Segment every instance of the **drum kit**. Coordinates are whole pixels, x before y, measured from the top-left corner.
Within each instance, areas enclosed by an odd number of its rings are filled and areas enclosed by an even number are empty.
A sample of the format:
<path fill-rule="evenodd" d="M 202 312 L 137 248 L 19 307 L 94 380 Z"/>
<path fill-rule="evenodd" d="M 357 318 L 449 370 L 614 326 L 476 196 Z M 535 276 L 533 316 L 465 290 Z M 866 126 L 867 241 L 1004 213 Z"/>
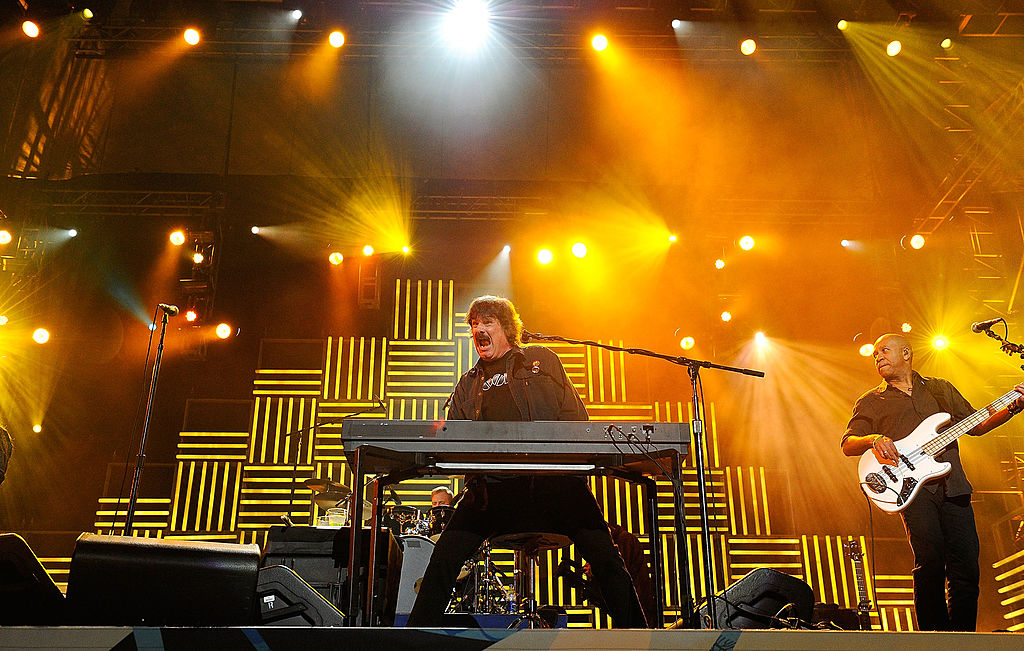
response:
<path fill-rule="evenodd" d="M 533 568 L 531 563 L 540 551 L 559 548 L 569 544 L 570 540 L 548 534 L 525 533 L 500 536 L 484 542 L 477 552 L 465 562 L 459 574 L 447 612 L 456 613 L 518 615 L 517 624 L 523 620 L 539 620 L 531 594 Z M 454 507 L 446 505 L 433 506 L 423 511 L 413 506 L 397 503 L 384 507 L 381 524 L 394 534 L 403 549 L 403 557 L 397 607 L 398 614 L 410 612 L 424 574 L 437 542 L 454 514 Z M 335 528 L 349 525 L 350 488 L 330 480 L 310 478 L 303 484 L 313 492 L 312 501 L 326 513 L 318 518 L 317 526 Z M 516 565 L 512 579 L 498 568 L 492 557 L 496 549 L 510 549 L 516 552 Z M 363 500 L 363 524 L 371 518 L 370 504 Z"/>

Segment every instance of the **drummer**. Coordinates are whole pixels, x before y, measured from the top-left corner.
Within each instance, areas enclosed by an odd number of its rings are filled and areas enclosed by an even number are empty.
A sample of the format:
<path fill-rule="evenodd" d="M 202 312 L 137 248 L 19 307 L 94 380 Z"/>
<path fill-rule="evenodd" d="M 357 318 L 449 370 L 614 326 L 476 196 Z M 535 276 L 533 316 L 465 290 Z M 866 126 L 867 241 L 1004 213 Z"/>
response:
<path fill-rule="evenodd" d="M 446 506 L 451 506 L 454 499 L 454 493 L 448 486 L 438 486 L 431 491 L 431 507 Z"/>

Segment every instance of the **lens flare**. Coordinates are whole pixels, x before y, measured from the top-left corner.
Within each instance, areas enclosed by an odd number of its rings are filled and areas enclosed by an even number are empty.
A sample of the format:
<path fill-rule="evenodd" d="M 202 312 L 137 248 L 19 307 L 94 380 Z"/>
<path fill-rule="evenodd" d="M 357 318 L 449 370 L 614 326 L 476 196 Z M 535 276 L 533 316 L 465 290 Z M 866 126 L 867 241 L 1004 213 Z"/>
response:
<path fill-rule="evenodd" d="M 47 343 L 50 339 L 50 335 L 49 331 L 43 328 L 37 328 L 33 333 L 32 337 L 35 342 L 41 344 Z"/>
<path fill-rule="evenodd" d="M 454 49 L 470 52 L 477 50 L 487 39 L 490 33 L 490 22 L 491 18 L 488 3 L 483 0 L 458 0 L 444 19 L 442 26 L 442 32 L 448 45 Z"/>
<path fill-rule="evenodd" d="M 943 335 L 936 335 L 932 340 L 932 345 L 934 349 L 939 350 L 943 350 L 949 347 L 950 343 L 947 337 Z"/>

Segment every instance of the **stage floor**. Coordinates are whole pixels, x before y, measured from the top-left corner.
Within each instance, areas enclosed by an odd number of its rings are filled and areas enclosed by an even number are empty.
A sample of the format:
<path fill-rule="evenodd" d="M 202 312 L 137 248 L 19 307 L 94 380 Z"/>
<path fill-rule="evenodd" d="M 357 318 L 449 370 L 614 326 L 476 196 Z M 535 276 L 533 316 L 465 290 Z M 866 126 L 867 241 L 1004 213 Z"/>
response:
<path fill-rule="evenodd" d="M 380 648 L 465 650 L 490 649 L 585 649 L 592 650 L 633 649 L 726 650 L 733 649 L 794 650 L 827 650 L 876 651 L 881 648 L 929 651 L 952 649 L 1018 650 L 1024 647 L 1024 636 L 1013 633 L 968 633 L 753 630 L 534 630 L 363 628 L 298 628 L 276 627 L 213 628 L 74 627 L 0 627 L 0 649 L 116 649 L 121 650 L 198 649 L 255 649 L 260 651 L 292 649 L 339 648 L 376 649 Z"/>

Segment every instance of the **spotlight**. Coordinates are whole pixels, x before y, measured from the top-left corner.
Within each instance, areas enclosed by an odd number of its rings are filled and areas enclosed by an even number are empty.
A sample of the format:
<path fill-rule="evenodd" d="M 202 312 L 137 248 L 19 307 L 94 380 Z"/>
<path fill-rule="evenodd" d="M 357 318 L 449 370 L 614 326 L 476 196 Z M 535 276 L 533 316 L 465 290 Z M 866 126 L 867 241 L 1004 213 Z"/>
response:
<path fill-rule="evenodd" d="M 302 18 L 303 12 L 299 9 L 293 9 L 290 13 L 291 19 L 297 22 Z"/>
<path fill-rule="evenodd" d="M 890 57 L 894 57 L 898 55 L 902 49 L 902 45 L 900 41 L 894 40 L 889 43 L 886 47 L 886 52 Z"/>
<path fill-rule="evenodd" d="M 678 238 L 675 234 L 670 234 L 668 237 L 668 241 L 671 243 L 675 243 L 676 242 Z"/>
<path fill-rule="evenodd" d="M 406 245 L 401 248 L 402 253 L 408 255 L 411 251 L 411 247 L 407 245 Z"/>
<path fill-rule="evenodd" d="M 82 11 L 82 18 L 86 21 L 91 20 L 94 16 L 94 12 L 89 8 L 84 8 Z"/>
<path fill-rule="evenodd" d="M 22 24 L 22 30 L 24 34 L 30 38 L 35 38 L 39 36 L 40 32 L 39 26 L 33 21 L 26 20 Z"/>
<path fill-rule="evenodd" d="M 750 250 L 754 247 L 755 243 L 754 237 L 749 236 L 744 236 L 739 240 L 739 244 L 740 248 L 746 251 Z"/>
<path fill-rule="evenodd" d="M 868 357 L 872 356 L 874 349 L 873 344 L 865 343 L 859 349 L 859 353 L 861 356 Z"/>
<path fill-rule="evenodd" d="M 507 245 L 504 245 L 501 251 L 502 253 L 506 255 L 510 254 L 511 248 L 511 246 L 506 244 Z"/>
<path fill-rule="evenodd" d="M 740 49 L 741 53 L 748 56 L 753 54 L 756 50 L 757 47 L 755 39 L 745 39 L 740 45 Z"/>
<path fill-rule="evenodd" d="M 12 234 L 7 230 L 0 230 L 0 245 L 9 244 L 12 240 Z"/>
<path fill-rule="evenodd" d="M 587 252 L 587 248 L 585 244 L 581 242 L 577 242 L 572 245 L 571 250 L 574 256 L 578 258 L 582 258 L 586 256 Z"/>
<path fill-rule="evenodd" d="M 539 250 L 537 254 L 537 259 L 539 263 L 545 265 L 551 263 L 553 259 L 553 253 L 548 249 L 544 248 Z"/>
<path fill-rule="evenodd" d="M 251 233 L 255 235 L 260 233 L 261 230 L 259 226 L 252 226 L 250 230 L 251 230 Z"/>
<path fill-rule="evenodd" d="M 925 238 L 920 234 L 916 234 L 910 239 L 910 244 L 913 249 L 918 250 L 924 246 L 925 242 Z"/>
<path fill-rule="evenodd" d="M 229 338 L 232 334 L 233 330 L 229 324 L 225 323 L 221 323 L 216 326 L 215 332 L 217 337 L 221 339 L 225 339 Z"/>
<path fill-rule="evenodd" d="M 77 229 L 72 228 L 67 231 L 69 237 L 73 238 L 77 236 L 79 234 L 78 233 Z"/>
<path fill-rule="evenodd" d="M 193 263 L 197 265 L 204 263 L 205 258 L 202 252 L 197 251 L 193 253 L 192 258 Z"/>
<path fill-rule="evenodd" d="M 329 254 L 328 259 L 331 264 L 336 266 L 341 264 L 344 260 L 344 256 L 339 252 L 333 252 Z"/>
<path fill-rule="evenodd" d="M 180 231 L 173 231 L 170 236 L 170 241 L 173 245 L 177 246 L 181 246 L 185 241 L 185 236 L 184 232 Z"/>
<path fill-rule="evenodd" d="M 485 42 L 490 32 L 490 12 L 487 1 L 481 0 L 457 0 L 452 8 L 444 19 L 442 25 L 442 33 L 449 46 L 455 49 L 470 52 L 475 50 Z"/>
<path fill-rule="evenodd" d="M 732 317 L 731 313 L 727 311 L 723 311 L 720 316 L 720 317 L 723 322 L 727 322 L 731 321 Z"/>
<path fill-rule="evenodd" d="M 943 335 L 936 335 L 932 340 L 932 345 L 934 349 L 939 350 L 943 350 L 947 348 L 950 344 L 948 338 Z"/>
<path fill-rule="evenodd" d="M 50 337 L 50 333 L 46 329 L 42 328 L 37 328 L 33 333 L 32 337 L 34 341 L 40 344 L 43 344 L 49 341 Z"/>
<path fill-rule="evenodd" d="M 185 314 L 185 319 L 190 323 L 194 323 L 198 318 L 198 314 L 195 309 L 188 309 Z"/>
<path fill-rule="evenodd" d="M 365 256 L 371 256 L 374 252 L 374 248 L 370 245 L 368 244 L 363 247 L 362 252 Z"/>
<path fill-rule="evenodd" d="M 943 49 L 948 50 L 952 48 L 953 44 L 952 40 L 949 38 L 944 38 L 940 43 L 940 47 Z"/>
<path fill-rule="evenodd" d="M 754 336 L 755 343 L 759 346 L 763 346 L 767 344 L 768 340 L 765 334 L 761 331 L 757 331 Z"/>
<path fill-rule="evenodd" d="M 0 315 L 0 327 L 9 323 L 9 318 L 5 315 Z"/>
<path fill-rule="evenodd" d="M 837 29 L 841 31 L 845 31 L 849 28 L 849 23 L 844 19 L 842 19 L 837 22 Z"/>
<path fill-rule="evenodd" d="M 842 239 L 840 243 L 843 248 L 848 248 L 850 247 L 852 243 L 850 240 L 846 239 Z"/>
<path fill-rule="evenodd" d="M 339 31 L 332 31 L 329 36 L 328 41 L 331 46 L 335 48 L 339 48 L 343 46 L 345 42 L 345 37 L 343 33 Z"/>
<path fill-rule="evenodd" d="M 682 26 L 682 21 L 679 19 L 674 19 L 671 21 L 671 25 L 673 29 L 680 29 Z"/>
<path fill-rule="evenodd" d="M 35 433 L 41 433 L 43 427 L 39 424 L 34 424 L 31 430 Z"/>
<path fill-rule="evenodd" d="M 184 31 L 183 38 L 186 43 L 193 46 L 199 43 L 200 39 L 200 35 L 199 31 L 193 28 L 189 28 Z"/>
<path fill-rule="evenodd" d="M 688 336 L 683 338 L 680 342 L 681 348 L 685 350 L 689 350 L 693 348 L 695 344 L 695 341 L 693 337 Z"/>
<path fill-rule="evenodd" d="M 609 43 L 607 37 L 601 34 L 593 36 L 591 43 L 594 50 L 599 51 L 603 51 L 607 49 Z"/>
<path fill-rule="evenodd" d="M 901 326 L 901 331 L 905 333 L 909 333 L 912 329 L 912 325 L 908 322 L 904 322 Z"/>
<path fill-rule="evenodd" d="M 715 268 L 719 270 L 723 269 L 725 265 L 725 261 L 722 259 L 716 259 L 714 263 Z"/>

